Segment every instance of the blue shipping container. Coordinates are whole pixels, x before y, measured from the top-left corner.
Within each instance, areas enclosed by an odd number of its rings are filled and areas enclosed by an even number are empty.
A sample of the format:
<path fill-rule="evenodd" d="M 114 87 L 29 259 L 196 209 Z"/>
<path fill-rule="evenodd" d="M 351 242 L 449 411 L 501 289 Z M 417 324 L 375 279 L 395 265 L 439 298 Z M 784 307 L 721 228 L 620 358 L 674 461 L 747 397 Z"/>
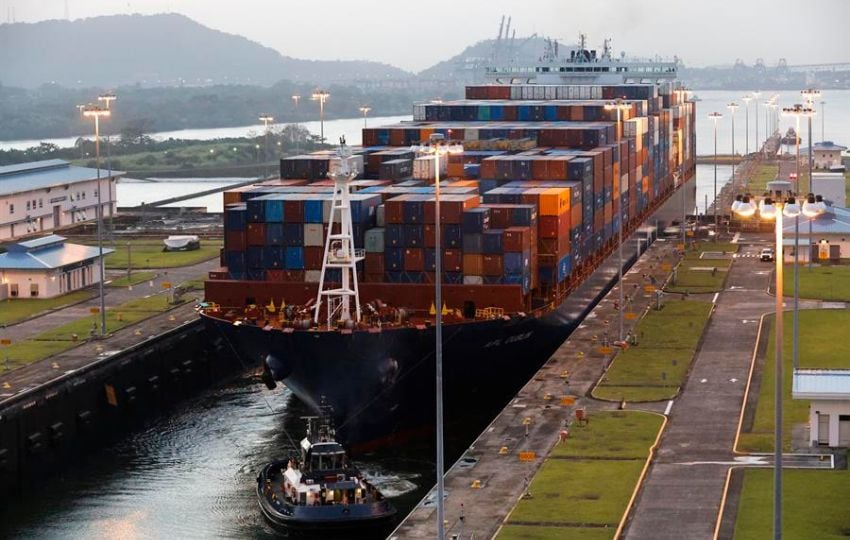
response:
<path fill-rule="evenodd" d="M 304 270 L 304 253 L 302 247 L 285 247 L 285 268 L 291 270 Z"/>
<path fill-rule="evenodd" d="M 267 200 L 263 201 L 249 201 L 252 203 L 265 203 L 265 222 L 271 222 L 282 223 L 284 220 L 284 209 L 283 200 Z"/>

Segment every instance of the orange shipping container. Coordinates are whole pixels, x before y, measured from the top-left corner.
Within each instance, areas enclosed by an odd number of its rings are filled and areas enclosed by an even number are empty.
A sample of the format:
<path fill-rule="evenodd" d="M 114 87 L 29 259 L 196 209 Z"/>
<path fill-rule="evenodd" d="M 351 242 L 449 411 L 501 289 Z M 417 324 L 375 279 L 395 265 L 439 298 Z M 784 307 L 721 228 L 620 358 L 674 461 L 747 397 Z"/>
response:
<path fill-rule="evenodd" d="M 550 216 L 555 216 L 563 214 L 569 211 L 570 207 L 570 190 L 566 188 L 550 188 L 543 190 L 539 197 L 539 212 L 541 216 L 547 215 Z"/>
<path fill-rule="evenodd" d="M 463 254 L 463 273 L 466 275 L 474 275 L 479 276 L 483 275 L 483 255 L 475 254 Z"/>

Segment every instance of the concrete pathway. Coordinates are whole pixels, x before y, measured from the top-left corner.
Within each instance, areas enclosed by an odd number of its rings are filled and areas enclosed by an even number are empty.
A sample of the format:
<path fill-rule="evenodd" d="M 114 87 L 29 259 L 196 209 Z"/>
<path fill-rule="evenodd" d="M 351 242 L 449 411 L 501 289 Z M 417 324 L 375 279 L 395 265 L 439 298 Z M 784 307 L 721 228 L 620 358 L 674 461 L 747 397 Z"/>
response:
<path fill-rule="evenodd" d="M 104 287 L 106 308 L 117 306 L 133 299 L 147 297 L 153 294 L 163 294 L 162 283 L 168 281 L 175 286 L 185 281 L 202 277 L 206 277 L 207 273 L 219 266 L 217 258 L 193 265 L 184 267 L 164 269 L 140 270 L 146 272 L 154 272 L 158 276 L 152 281 L 153 287 L 148 281 L 132 287 Z M 29 319 L 16 324 L 9 325 L 5 330 L 0 330 L 0 337 L 11 339 L 15 342 L 29 338 L 46 331 L 90 315 L 90 309 L 101 305 L 97 293 L 94 298 Z M 108 271 L 106 279 L 124 277 Z M 98 286 L 94 286 L 95 294 Z"/>
<path fill-rule="evenodd" d="M 759 246 L 742 246 L 742 256 L 735 259 L 728 277 L 725 290 L 717 295 L 715 311 L 710 321 L 683 391 L 672 406 L 667 427 L 626 531 L 626 539 L 653 540 L 712 539 L 730 462 L 734 458 L 732 451 L 761 314 L 772 310 L 774 299 L 765 293 L 770 276 L 770 266 L 747 254 L 758 250 Z"/>

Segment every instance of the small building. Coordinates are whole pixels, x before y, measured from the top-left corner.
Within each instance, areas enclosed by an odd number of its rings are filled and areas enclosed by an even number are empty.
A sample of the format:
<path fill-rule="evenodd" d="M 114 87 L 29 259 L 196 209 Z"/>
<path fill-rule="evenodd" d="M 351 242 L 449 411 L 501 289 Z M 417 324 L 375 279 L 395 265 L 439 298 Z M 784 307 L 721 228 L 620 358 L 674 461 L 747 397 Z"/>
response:
<path fill-rule="evenodd" d="M 810 440 L 811 446 L 850 447 L 850 369 L 796 369 L 793 374 L 792 389 L 792 399 L 810 400 L 809 412 Z"/>
<path fill-rule="evenodd" d="M 837 263 L 839 259 L 850 257 L 850 209 L 837 206 L 828 206 L 826 212 L 813 218 L 809 218 L 802 215 L 799 218 L 799 262 L 807 262 L 810 254 L 813 258 L 813 262 L 822 261 L 833 261 Z M 795 246 L 795 223 L 793 218 L 785 218 L 783 224 L 783 235 L 784 255 L 786 262 L 792 262 L 794 258 Z M 812 224 L 812 233 L 809 237 L 809 225 L 810 219 Z"/>
<path fill-rule="evenodd" d="M 847 147 L 836 144 L 831 141 L 823 141 L 812 144 L 813 162 L 814 169 L 829 169 L 835 166 L 843 166 L 842 152 L 846 151 Z M 808 154 L 808 148 L 801 149 L 801 154 Z"/>
<path fill-rule="evenodd" d="M 67 161 L 55 159 L 0 167 L 0 241 L 11 240 L 36 233 L 51 231 L 79 223 L 96 220 L 98 193 L 97 169 L 73 166 Z M 116 180 L 124 173 L 112 170 L 111 177 L 106 169 L 102 167 L 100 182 L 103 188 L 101 203 L 104 219 L 114 216 L 117 207 L 116 196 Z"/>
<path fill-rule="evenodd" d="M 48 298 L 64 294 L 96 284 L 100 281 L 99 247 L 67 243 L 65 238 L 55 234 L 23 242 L 6 244 L 7 252 L 0 254 L 0 299 L 9 298 Z M 103 248 L 103 255 L 113 253 L 113 249 Z"/>

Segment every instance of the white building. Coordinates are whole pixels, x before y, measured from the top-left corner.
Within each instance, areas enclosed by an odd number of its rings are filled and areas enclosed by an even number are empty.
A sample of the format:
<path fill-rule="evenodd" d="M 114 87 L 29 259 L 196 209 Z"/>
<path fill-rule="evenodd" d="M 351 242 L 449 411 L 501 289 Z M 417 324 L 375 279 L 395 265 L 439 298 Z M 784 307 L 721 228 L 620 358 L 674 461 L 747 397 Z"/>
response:
<path fill-rule="evenodd" d="M 850 258 L 850 209 L 834 206 L 828 206 L 825 213 L 810 219 L 801 215 L 799 219 L 799 262 L 808 262 L 809 254 L 813 256 L 813 262 L 830 260 L 836 263 L 842 258 Z M 794 219 L 785 218 L 783 232 L 784 257 L 786 262 L 792 262 L 794 258 L 795 230 Z M 812 233 L 809 237 L 809 219 L 812 223 Z"/>
<path fill-rule="evenodd" d="M 813 156 L 813 166 L 817 169 L 828 169 L 834 166 L 840 166 L 843 164 L 842 159 L 842 152 L 848 149 L 846 147 L 836 144 L 831 141 L 823 141 L 812 144 Z M 803 153 L 807 153 L 807 148 Z"/>
<path fill-rule="evenodd" d="M 810 400 L 809 412 L 810 440 L 811 446 L 850 447 L 850 370 L 835 369 L 831 370 L 807 369 L 796 369 L 793 375 L 792 398 Z"/>
<path fill-rule="evenodd" d="M 99 248 L 90 246 L 68 243 L 65 238 L 57 235 L 50 235 L 24 242 L 5 244 L 7 252 L 0 254 L 0 299 L 11 298 L 49 298 L 97 284 L 100 280 Z M 103 254 L 107 255 L 115 250 L 103 248 Z"/>
<path fill-rule="evenodd" d="M 96 169 L 73 166 L 66 161 L 56 159 L 0 167 L 0 241 L 13 239 L 35 233 L 51 231 L 79 223 L 96 220 L 98 183 Z M 104 219 L 113 216 L 117 207 L 116 198 L 116 180 L 124 173 L 112 170 L 112 176 L 107 179 L 108 171 L 101 168 L 102 202 Z"/>

